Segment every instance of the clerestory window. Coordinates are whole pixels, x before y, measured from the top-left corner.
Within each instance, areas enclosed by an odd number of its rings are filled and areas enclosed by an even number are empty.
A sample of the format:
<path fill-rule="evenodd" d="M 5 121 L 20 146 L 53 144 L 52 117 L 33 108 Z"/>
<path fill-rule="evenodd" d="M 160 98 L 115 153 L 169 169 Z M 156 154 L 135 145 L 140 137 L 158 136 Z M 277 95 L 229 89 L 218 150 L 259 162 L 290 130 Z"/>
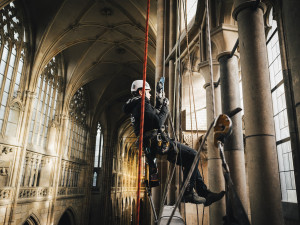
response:
<path fill-rule="evenodd" d="M 58 60 L 55 56 L 47 65 L 39 77 L 35 94 L 35 98 L 33 102 L 33 111 L 31 116 L 31 120 L 28 139 L 28 142 L 32 144 L 45 147 L 50 124 L 52 120 L 53 121 L 56 114 L 58 97 L 61 92 L 62 83 L 62 79 L 59 68 L 58 64 Z"/>
<path fill-rule="evenodd" d="M 284 83 L 281 62 L 280 48 L 278 35 L 277 24 L 276 20 L 273 20 L 273 11 L 271 10 L 269 17 L 269 25 L 272 27 L 267 36 L 267 46 L 269 66 L 272 97 L 273 107 L 273 112 L 275 125 L 276 141 L 278 159 L 279 167 L 279 172 L 281 184 L 282 201 L 289 202 L 297 202 L 297 198 L 296 191 L 294 170 L 291 147 L 289 126 L 287 113 Z"/>
<path fill-rule="evenodd" d="M 87 109 L 87 97 L 86 88 L 82 87 L 77 90 L 72 99 L 69 106 L 69 118 L 70 118 L 68 126 L 67 140 L 65 154 L 68 158 L 78 160 L 85 160 L 86 147 L 87 127 L 86 121 Z"/>
<path fill-rule="evenodd" d="M 103 143 L 103 136 L 101 128 L 100 123 L 98 123 L 97 130 L 96 142 L 95 147 L 95 152 L 94 167 L 97 168 L 101 168 L 102 166 L 102 159 Z"/>
<path fill-rule="evenodd" d="M 93 177 L 93 187 L 96 187 L 97 185 L 97 172 L 94 172 Z"/>
<path fill-rule="evenodd" d="M 185 29 L 185 24 L 184 26 L 185 20 L 185 19 L 187 20 L 187 24 L 188 24 L 192 21 L 196 14 L 198 2 L 198 0 L 186 0 L 188 1 L 182 0 L 184 1 L 179 1 L 181 11 L 181 15 L 178 16 L 181 17 L 181 31 L 184 31 Z M 177 15 L 179 12 L 180 11 L 177 11 Z"/>
<path fill-rule="evenodd" d="M 19 118 L 20 109 L 18 104 L 11 105 L 11 100 L 19 95 L 24 71 L 24 58 L 26 50 L 25 31 L 22 21 L 20 11 L 16 9 L 15 5 L 12 1 L 9 5 L 0 10 L 0 85 L 0 133 L 16 137 Z"/>

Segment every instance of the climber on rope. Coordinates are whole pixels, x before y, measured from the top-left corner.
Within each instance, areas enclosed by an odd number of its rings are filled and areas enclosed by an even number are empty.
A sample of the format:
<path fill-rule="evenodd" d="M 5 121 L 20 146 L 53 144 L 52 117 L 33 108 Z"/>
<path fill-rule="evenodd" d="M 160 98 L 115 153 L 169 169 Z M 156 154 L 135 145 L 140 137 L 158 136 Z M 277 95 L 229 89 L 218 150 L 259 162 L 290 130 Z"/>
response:
<path fill-rule="evenodd" d="M 197 152 L 191 148 L 170 138 L 169 137 L 164 129 L 164 124 L 167 118 L 169 110 L 168 108 L 169 102 L 167 98 L 157 95 L 155 108 L 151 105 L 150 100 L 151 96 L 150 91 L 151 90 L 150 86 L 146 81 L 145 88 L 145 110 L 144 119 L 143 148 L 149 167 L 149 183 L 150 187 L 159 186 L 158 171 L 156 161 L 156 155 L 167 155 L 167 160 L 172 163 L 176 163 L 184 168 L 183 172 L 184 180 L 186 179 Z M 197 204 L 202 204 L 208 206 L 224 197 L 225 192 L 223 190 L 219 193 L 214 193 L 208 190 L 202 178 L 197 166 L 196 166 L 189 183 L 183 196 L 182 201 Z M 133 97 L 129 99 L 123 107 L 123 111 L 127 114 L 131 114 L 131 120 L 136 136 L 139 136 L 140 128 L 141 101 L 143 82 L 143 80 L 136 80 L 132 83 L 131 90 Z M 177 156 L 180 149 L 180 157 Z"/>

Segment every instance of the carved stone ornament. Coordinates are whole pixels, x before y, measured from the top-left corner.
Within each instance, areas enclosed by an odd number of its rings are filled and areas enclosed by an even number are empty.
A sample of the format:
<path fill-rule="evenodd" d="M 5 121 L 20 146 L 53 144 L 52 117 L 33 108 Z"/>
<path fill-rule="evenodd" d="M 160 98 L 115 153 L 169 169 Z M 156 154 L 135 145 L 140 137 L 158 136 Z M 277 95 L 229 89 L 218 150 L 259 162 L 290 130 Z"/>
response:
<path fill-rule="evenodd" d="M 0 188 L 0 201 L 3 200 L 10 200 L 12 196 L 13 192 L 13 190 L 9 188 Z"/>
<path fill-rule="evenodd" d="M 70 115 L 72 119 L 83 125 L 87 124 L 86 123 L 87 111 L 87 93 L 85 88 L 83 87 L 82 87 L 77 90 L 72 99 L 69 106 L 70 110 Z"/>
<path fill-rule="evenodd" d="M 6 146 L 0 145 L 0 155 L 5 154 L 11 153 L 13 150 L 13 148 L 9 146 Z"/>
<path fill-rule="evenodd" d="M 3 176 L 7 176 L 8 174 L 8 168 L 3 167 L 1 168 L 0 169 L 0 175 Z"/>
<path fill-rule="evenodd" d="M 21 19 L 20 11 L 16 9 L 15 4 L 16 3 L 11 2 L 10 4 L 5 7 L 0 12 L 0 25 L 3 29 L 0 30 L 0 38 L 11 43 L 17 44 L 17 45 L 23 42 L 24 26 L 21 22 L 20 17 Z"/>
<path fill-rule="evenodd" d="M 33 188 L 21 188 L 19 192 L 19 197 L 20 199 L 29 198 L 37 198 L 35 197 L 41 198 L 48 197 L 52 195 L 52 188 L 46 187 L 35 187 Z"/>

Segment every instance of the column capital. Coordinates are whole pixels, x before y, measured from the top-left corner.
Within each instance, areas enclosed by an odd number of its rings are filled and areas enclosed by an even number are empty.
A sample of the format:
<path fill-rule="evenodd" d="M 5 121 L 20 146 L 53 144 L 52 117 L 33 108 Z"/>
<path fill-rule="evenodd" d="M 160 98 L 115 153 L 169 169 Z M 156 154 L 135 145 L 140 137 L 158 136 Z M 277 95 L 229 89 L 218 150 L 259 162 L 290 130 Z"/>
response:
<path fill-rule="evenodd" d="M 203 62 L 199 63 L 199 72 L 204 78 L 206 83 L 210 83 L 211 78 L 210 75 L 210 70 L 208 61 Z M 214 81 L 218 81 L 219 77 L 219 63 L 215 60 L 213 60 L 213 66 L 212 64 L 213 70 L 213 77 Z"/>
<path fill-rule="evenodd" d="M 263 15 L 266 11 L 266 5 L 264 3 L 255 1 L 256 0 L 236 0 L 235 3 L 235 9 L 233 11 L 232 15 L 235 20 L 237 20 L 238 13 L 247 8 L 258 8 L 262 9 L 263 13 Z"/>
<path fill-rule="evenodd" d="M 223 51 L 225 52 L 221 52 L 221 53 L 217 55 L 216 59 L 220 62 L 221 58 L 225 57 L 230 58 L 232 57 L 230 57 L 231 53 L 230 51 Z M 239 58 L 239 55 L 236 53 L 234 53 L 233 56 L 237 56 L 235 57 Z"/>

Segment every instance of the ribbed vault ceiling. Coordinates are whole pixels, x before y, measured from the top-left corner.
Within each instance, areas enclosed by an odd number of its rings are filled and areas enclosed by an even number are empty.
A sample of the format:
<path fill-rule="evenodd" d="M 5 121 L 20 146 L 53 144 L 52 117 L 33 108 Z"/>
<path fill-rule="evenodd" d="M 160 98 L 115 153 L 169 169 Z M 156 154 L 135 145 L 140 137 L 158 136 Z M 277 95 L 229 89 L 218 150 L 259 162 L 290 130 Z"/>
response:
<path fill-rule="evenodd" d="M 33 69 L 32 70 L 33 78 L 37 76 L 48 62 L 57 54 L 62 53 L 65 65 L 67 101 L 80 86 L 87 85 L 91 100 L 90 104 L 91 110 L 98 113 L 106 107 L 111 105 L 118 104 L 128 96 L 130 85 L 133 79 L 141 78 L 142 74 L 144 47 L 146 0 L 111 0 L 107 1 L 103 0 L 42 0 L 30 0 L 25 2 L 31 22 L 32 27 L 35 50 Z M 148 77 L 153 77 L 155 68 L 156 10 L 156 1 L 152 1 L 150 16 L 148 66 Z"/>

